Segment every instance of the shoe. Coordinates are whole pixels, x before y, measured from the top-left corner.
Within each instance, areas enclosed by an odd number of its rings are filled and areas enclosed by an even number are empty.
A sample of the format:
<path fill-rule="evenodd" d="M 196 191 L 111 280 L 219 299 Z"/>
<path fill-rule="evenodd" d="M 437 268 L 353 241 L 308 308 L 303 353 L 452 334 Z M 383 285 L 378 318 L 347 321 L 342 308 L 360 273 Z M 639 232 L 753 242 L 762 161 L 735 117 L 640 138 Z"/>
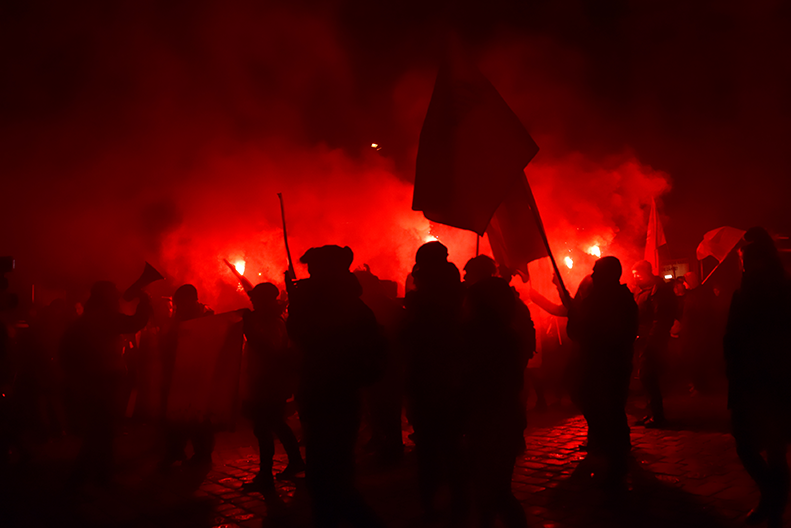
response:
<path fill-rule="evenodd" d="M 644 423 L 644 427 L 648 429 L 662 429 L 667 427 L 668 423 L 666 419 L 662 418 L 658 419 L 656 418 L 652 418 Z"/>
<path fill-rule="evenodd" d="M 180 453 L 174 454 L 169 455 L 164 459 L 158 463 L 157 467 L 159 472 L 164 472 L 170 469 L 175 463 L 180 462 L 184 463 L 187 459 L 186 453 L 182 451 Z"/>
<path fill-rule="evenodd" d="M 251 481 L 243 484 L 240 490 L 244 493 L 260 493 L 264 495 L 276 494 L 274 482 L 270 474 L 269 478 L 258 475 Z"/>
<path fill-rule="evenodd" d="M 211 467 L 213 464 L 211 454 L 207 455 L 194 455 L 188 460 L 183 464 L 190 467 L 202 468 L 205 467 Z"/>
<path fill-rule="evenodd" d="M 275 478 L 278 480 L 290 480 L 294 478 L 298 473 L 304 472 L 306 467 L 304 462 L 301 460 L 298 461 L 290 462 L 287 466 L 283 471 L 276 474 Z"/>
<path fill-rule="evenodd" d="M 752 526 L 761 524 L 769 519 L 769 509 L 763 503 L 759 503 L 757 507 L 751 510 L 748 514 L 745 520 L 745 524 Z"/>

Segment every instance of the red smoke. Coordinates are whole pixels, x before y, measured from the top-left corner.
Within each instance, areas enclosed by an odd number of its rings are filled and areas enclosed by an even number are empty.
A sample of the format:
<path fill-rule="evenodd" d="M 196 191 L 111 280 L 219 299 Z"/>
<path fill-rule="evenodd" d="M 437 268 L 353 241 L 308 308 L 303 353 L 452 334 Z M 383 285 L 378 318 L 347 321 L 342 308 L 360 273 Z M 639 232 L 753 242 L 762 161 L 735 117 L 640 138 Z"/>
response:
<path fill-rule="evenodd" d="M 665 225 L 671 249 L 686 257 L 704 231 L 729 223 L 738 227 L 776 219 L 781 227 L 788 224 L 781 207 L 788 183 L 777 175 L 787 174 L 787 67 L 766 50 L 782 56 L 787 23 L 770 8 L 752 8 L 747 16 L 718 7 L 716 28 L 689 22 L 668 9 L 660 15 L 635 8 L 603 13 L 582 2 L 556 13 L 548 4 L 505 13 L 501 7 L 446 13 L 415 5 L 409 16 L 369 2 L 276 7 L 241 1 L 172 6 L 154 1 L 119 3 L 101 8 L 39 4 L 6 13 L 0 24 L 0 65 L 5 73 L 0 94 L 0 164 L 4 169 L 1 252 L 18 258 L 11 285 L 24 296 L 34 282 L 38 291 L 82 296 L 92 281 L 111 278 L 122 287 L 136 278 L 146 258 L 169 278 L 154 293 L 169 294 L 182 282 L 195 282 L 207 302 L 222 310 L 246 303 L 221 259 L 245 259 L 247 278 L 280 281 L 285 262 L 276 192 L 284 193 L 292 252 L 296 259 L 311 245 L 334 243 L 353 247 L 356 265 L 369 264 L 374 273 L 403 283 L 417 248 L 429 234 L 429 222 L 409 208 L 417 140 L 432 88 L 439 47 L 438 27 L 458 25 L 476 62 L 523 121 L 542 150 L 527 169 L 556 256 L 572 255 L 575 265 L 566 278 L 572 291 L 594 260 L 584 252 L 593 243 L 622 259 L 625 269 L 642 256 L 647 202 L 664 193 Z M 475 235 L 434 225 L 431 232 L 450 247 L 451 259 L 461 267 L 475 252 Z M 707 8 L 690 8 L 690 17 L 709 15 Z M 673 176 L 674 190 L 669 195 L 668 173 Z"/>

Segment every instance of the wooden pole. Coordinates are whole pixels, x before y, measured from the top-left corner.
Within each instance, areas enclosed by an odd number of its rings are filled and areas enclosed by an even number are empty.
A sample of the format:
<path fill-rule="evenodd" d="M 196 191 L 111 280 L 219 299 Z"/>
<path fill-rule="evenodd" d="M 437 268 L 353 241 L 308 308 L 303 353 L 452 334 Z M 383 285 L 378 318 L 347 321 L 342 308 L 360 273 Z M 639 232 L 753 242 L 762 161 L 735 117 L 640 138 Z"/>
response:
<path fill-rule="evenodd" d="M 281 215 L 285 248 L 288 262 L 288 272 L 290 276 L 291 280 L 296 280 L 296 276 L 295 271 L 292 260 L 288 243 L 287 234 L 286 223 L 282 193 L 277 193 L 280 203 Z"/>
<path fill-rule="evenodd" d="M 539 232 L 551 262 L 554 272 L 558 279 L 561 290 L 561 300 L 564 306 L 569 307 L 571 299 L 569 292 L 566 288 L 558 267 L 551 250 L 542 220 L 539 213 L 538 208 L 526 177 L 524 175 L 524 184 L 527 189 L 530 201 L 530 207 L 539 230 Z"/>

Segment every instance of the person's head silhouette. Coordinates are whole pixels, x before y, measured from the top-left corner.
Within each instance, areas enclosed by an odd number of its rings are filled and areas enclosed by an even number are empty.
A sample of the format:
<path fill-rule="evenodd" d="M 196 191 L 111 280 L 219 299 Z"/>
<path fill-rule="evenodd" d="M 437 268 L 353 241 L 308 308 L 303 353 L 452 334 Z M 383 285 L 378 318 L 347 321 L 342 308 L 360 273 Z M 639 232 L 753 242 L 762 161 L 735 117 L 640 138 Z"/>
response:
<path fill-rule="evenodd" d="M 622 273 L 622 266 L 619 260 L 613 256 L 605 256 L 596 261 L 593 268 L 593 272 L 591 276 L 594 288 L 619 286 Z"/>
<path fill-rule="evenodd" d="M 324 246 L 311 248 L 304 253 L 299 261 L 307 265 L 309 274 L 312 279 L 329 279 L 341 277 L 348 273 L 354 257 L 353 252 L 348 246 L 342 247 L 335 245 L 326 245 Z"/>

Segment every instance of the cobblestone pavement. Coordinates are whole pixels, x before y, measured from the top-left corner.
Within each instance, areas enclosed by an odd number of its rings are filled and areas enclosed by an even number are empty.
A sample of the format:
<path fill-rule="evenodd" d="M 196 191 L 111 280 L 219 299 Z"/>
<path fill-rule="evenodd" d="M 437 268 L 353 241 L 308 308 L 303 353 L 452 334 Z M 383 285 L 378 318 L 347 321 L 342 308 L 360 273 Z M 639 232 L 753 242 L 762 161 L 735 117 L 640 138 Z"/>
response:
<path fill-rule="evenodd" d="M 758 502 L 756 489 L 736 458 L 732 439 L 722 427 L 695 431 L 683 428 L 683 419 L 678 430 L 647 430 L 641 427 L 632 427 L 633 459 L 628 490 L 604 491 L 599 485 L 596 463 L 585 462 L 579 447 L 584 441 L 586 429 L 584 420 L 567 410 L 534 417 L 526 433 L 527 450 L 518 460 L 513 479 L 513 491 L 525 508 L 530 526 L 549 528 L 574 527 L 668 527 L 672 526 L 719 527 L 742 526 L 744 515 Z M 163 475 L 154 470 L 156 458 L 151 455 L 151 432 L 130 433 L 121 439 L 119 450 L 129 454 L 113 489 L 64 490 L 61 481 L 66 469 L 65 462 L 53 473 L 53 459 L 67 459 L 69 448 L 49 455 L 48 471 L 44 473 L 43 464 L 17 476 L 7 496 L 13 503 L 5 519 L 13 526 L 39 526 L 210 527 L 310 526 L 307 502 L 303 483 L 278 482 L 279 503 L 266 503 L 259 494 L 241 494 L 240 486 L 253 477 L 258 462 L 254 439 L 247 429 L 236 433 L 220 435 L 211 472 L 177 468 Z M 394 527 L 421 526 L 416 494 L 414 459 L 410 447 L 401 466 L 389 469 L 377 468 L 371 459 L 362 457 L 358 465 L 359 487 L 372 506 Z M 275 470 L 285 467 L 285 454 L 278 450 Z"/>

